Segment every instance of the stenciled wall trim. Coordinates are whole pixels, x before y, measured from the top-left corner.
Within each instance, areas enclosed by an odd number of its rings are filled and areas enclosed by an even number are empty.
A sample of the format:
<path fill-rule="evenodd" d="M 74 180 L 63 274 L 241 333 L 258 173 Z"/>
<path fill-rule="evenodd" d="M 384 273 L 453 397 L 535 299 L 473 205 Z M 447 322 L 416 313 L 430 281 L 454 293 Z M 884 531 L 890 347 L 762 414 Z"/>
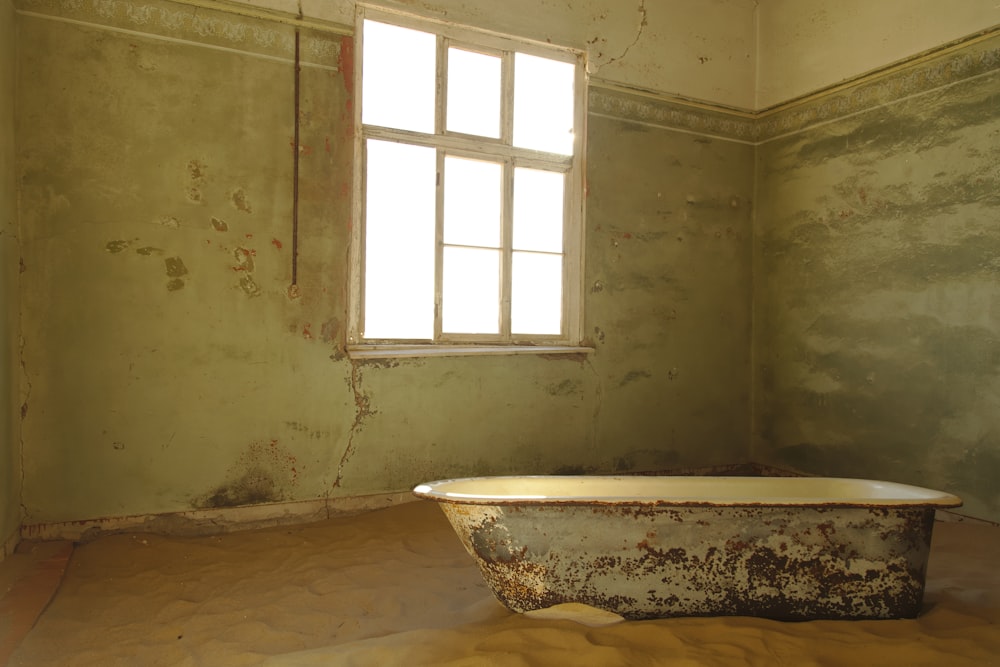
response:
<path fill-rule="evenodd" d="M 759 143 L 841 118 L 935 90 L 1000 69 L 1000 26 L 984 33 L 918 56 L 875 73 L 859 77 L 758 114 L 757 139 Z"/>
<path fill-rule="evenodd" d="M 741 143 L 759 144 L 769 140 L 1000 69 L 1000 26 L 989 30 L 842 83 L 762 111 L 737 109 L 658 92 L 637 89 L 595 78 L 590 81 L 588 113 Z M 339 70 L 341 37 L 353 34 L 352 28 L 265 10 L 207 0 L 15 0 L 18 13 L 54 19 L 249 53 L 291 62 L 294 56 L 294 27 L 301 29 L 301 64 Z"/>
<path fill-rule="evenodd" d="M 300 20 L 287 20 L 261 12 L 250 14 L 219 7 L 211 3 L 190 3 L 171 0 L 15 0 L 18 14 L 85 25 L 95 28 L 142 34 L 150 37 L 225 49 L 293 63 L 295 48 L 295 29 L 299 28 L 301 33 L 300 54 L 302 65 L 338 70 L 341 57 L 340 44 L 346 30 L 341 27 Z"/>
<path fill-rule="evenodd" d="M 614 118 L 675 130 L 747 143 L 756 142 L 756 119 L 753 113 L 705 104 L 651 92 L 624 88 L 602 81 L 592 80 L 589 89 L 589 114 Z"/>
<path fill-rule="evenodd" d="M 589 95 L 589 113 L 727 140 L 756 144 L 941 88 L 1000 70 L 1000 27 L 991 30 L 932 52 L 920 55 L 875 73 L 868 74 L 761 112 L 735 109 L 693 101 L 656 92 L 627 89 L 605 81 L 591 80 Z"/>

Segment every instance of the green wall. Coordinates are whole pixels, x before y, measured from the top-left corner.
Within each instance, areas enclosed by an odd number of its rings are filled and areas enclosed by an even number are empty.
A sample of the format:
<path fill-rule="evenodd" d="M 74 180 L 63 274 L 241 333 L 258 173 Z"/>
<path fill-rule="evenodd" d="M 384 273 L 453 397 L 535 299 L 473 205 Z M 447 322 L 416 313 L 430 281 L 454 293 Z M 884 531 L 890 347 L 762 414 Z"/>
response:
<path fill-rule="evenodd" d="M 755 308 L 756 424 L 753 455 L 756 460 L 818 474 L 890 479 L 950 490 L 964 498 L 966 513 L 1000 520 L 1000 277 L 1000 39 L 994 37 L 868 85 L 853 87 L 821 105 L 799 111 L 798 117 L 814 116 L 810 125 L 763 142 L 759 149 Z M 824 110 L 837 110 L 822 124 Z"/>
<path fill-rule="evenodd" d="M 588 170 L 586 332 L 597 351 L 587 358 L 530 356 L 353 361 L 343 354 L 352 172 L 351 39 L 329 31 L 303 31 L 299 297 L 290 296 L 293 103 L 292 27 L 163 1 L 149 14 L 114 11 L 88 16 L 88 7 L 31 0 L 32 13 L 18 17 L 25 47 L 20 54 L 19 132 L 23 243 L 24 362 L 32 390 L 24 427 L 26 524 L 403 490 L 430 478 L 482 474 L 649 470 L 744 461 L 748 446 L 752 145 L 601 116 L 590 120 Z M 74 22 L 36 15 L 47 11 Z"/>
<path fill-rule="evenodd" d="M 15 164 L 14 132 L 15 44 L 15 15 L 12 0 L 0 0 L 0 298 L 2 302 L 0 330 L 0 559 L 5 545 L 12 544 L 20 525 L 21 513 L 20 499 L 21 479 L 20 463 L 19 378 L 19 326 L 18 277 L 19 255 L 17 228 L 17 206 Z"/>
<path fill-rule="evenodd" d="M 298 295 L 290 292 L 292 238 L 293 28 L 288 24 L 160 0 L 93 3 L 20 0 L 16 170 L 0 183 L 12 227 L 15 180 L 20 187 L 20 310 L 8 305 L 5 346 L 14 353 L 22 329 L 26 412 L 21 420 L 18 360 L 8 361 L 5 523 L 16 527 L 22 428 L 25 524 L 401 491 L 433 478 L 482 474 L 675 470 L 755 462 L 807 472 L 908 481 L 960 493 L 972 515 L 1000 519 L 997 494 L 1000 297 L 997 293 L 998 62 L 995 38 L 773 113 L 756 116 L 594 86 L 589 97 L 584 306 L 590 355 L 350 360 L 344 351 L 352 172 L 352 39 L 336 27 L 303 27 Z M 6 294 L 17 284 L 17 242 L 5 233 L 4 257 Z"/>

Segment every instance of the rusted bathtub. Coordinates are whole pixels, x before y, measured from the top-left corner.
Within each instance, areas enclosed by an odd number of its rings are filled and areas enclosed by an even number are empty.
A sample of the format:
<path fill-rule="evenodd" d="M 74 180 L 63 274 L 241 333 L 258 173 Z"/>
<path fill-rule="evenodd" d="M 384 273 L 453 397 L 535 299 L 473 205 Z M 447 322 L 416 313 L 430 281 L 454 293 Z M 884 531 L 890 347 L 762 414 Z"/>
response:
<path fill-rule="evenodd" d="M 416 486 L 415 496 L 438 501 L 496 597 L 511 610 L 522 612 L 569 602 L 585 603 L 633 619 L 676 616 L 745 615 L 787 620 L 912 618 L 920 612 L 935 509 L 961 506 L 958 496 L 889 482 L 832 478 L 751 477 L 645 477 L 539 476 L 474 478 L 438 481 Z"/>

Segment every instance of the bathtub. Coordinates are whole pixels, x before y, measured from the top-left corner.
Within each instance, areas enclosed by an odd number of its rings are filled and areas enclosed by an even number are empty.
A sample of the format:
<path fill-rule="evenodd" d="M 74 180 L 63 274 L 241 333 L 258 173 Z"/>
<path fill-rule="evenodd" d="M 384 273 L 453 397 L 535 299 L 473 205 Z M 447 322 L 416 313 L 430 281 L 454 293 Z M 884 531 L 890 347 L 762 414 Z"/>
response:
<path fill-rule="evenodd" d="M 438 481 L 418 485 L 413 494 L 438 502 L 497 599 L 512 611 L 523 612 L 569 602 L 583 603 L 634 619 L 681 616 L 740 615 L 786 620 L 913 618 L 921 608 L 928 554 L 936 509 L 961 506 L 958 496 L 896 483 L 841 478 L 620 476 L 531 476 L 470 478 Z"/>

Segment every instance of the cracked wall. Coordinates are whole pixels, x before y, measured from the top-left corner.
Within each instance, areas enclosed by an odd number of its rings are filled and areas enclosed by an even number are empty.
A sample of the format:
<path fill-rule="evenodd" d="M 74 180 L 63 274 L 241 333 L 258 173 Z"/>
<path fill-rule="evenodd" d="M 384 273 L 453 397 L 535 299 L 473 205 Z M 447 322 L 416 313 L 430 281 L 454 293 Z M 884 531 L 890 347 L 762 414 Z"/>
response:
<path fill-rule="evenodd" d="M 24 252 L 25 365 L 32 388 L 25 424 L 25 524 L 401 491 L 428 479 L 466 475 L 649 470 L 735 463 L 747 449 L 749 285 L 752 146 L 606 113 L 594 114 L 589 128 L 586 331 L 597 351 L 594 355 L 352 360 L 344 356 L 352 170 L 351 36 L 316 28 L 302 32 L 298 283 L 290 290 L 293 132 L 293 26 L 275 21 L 155 0 L 66 4 L 24 0 L 17 24 L 26 47 L 19 54 L 19 162 Z M 634 39 L 641 15 L 629 11 L 626 47 Z"/>
<path fill-rule="evenodd" d="M 878 201 L 920 213 L 922 197 L 965 211 L 988 194 L 954 155 L 945 155 L 943 177 L 920 174 L 921 191 L 906 192 L 900 170 L 931 153 L 893 147 L 931 127 L 918 106 L 879 122 L 830 118 L 828 130 L 812 128 L 816 110 L 759 118 L 598 86 L 590 90 L 585 332 L 597 352 L 586 358 L 450 358 L 352 362 L 343 354 L 352 161 L 351 37 L 325 28 L 303 29 L 299 281 L 291 290 L 292 26 L 281 21 L 165 2 L 18 0 L 33 13 L 20 15 L 19 90 L 17 179 L 21 200 L 24 366 L 31 393 L 23 415 L 25 521 L 39 523 L 398 491 L 431 478 L 481 474 L 613 472 L 693 468 L 744 462 L 752 455 L 812 472 L 834 469 L 837 411 L 815 412 L 800 390 L 814 380 L 797 363 L 847 364 L 847 379 L 881 398 L 844 407 L 872 412 L 899 399 L 916 410 L 928 405 L 916 387 L 940 398 L 952 381 L 978 399 L 993 356 L 992 338 L 970 314 L 984 307 L 985 283 L 972 267 L 993 242 L 978 213 L 967 225 L 944 209 L 928 217 L 955 227 L 953 242 L 942 243 L 927 220 L 912 228 L 918 242 L 884 257 L 891 284 L 867 306 L 898 306 L 920 341 L 863 372 L 849 345 L 874 339 L 893 344 L 891 320 L 861 321 L 848 307 L 875 284 L 843 270 L 843 293 L 802 271 L 799 262 L 824 260 L 877 250 L 877 226 L 897 222 Z M 617 60 L 599 74 L 611 82 L 674 86 L 671 72 L 703 72 L 701 86 L 677 92 L 723 102 L 739 98 L 710 68 L 728 66 L 671 34 L 725 13 L 722 1 L 669 28 L 662 4 L 636 3 L 637 11 L 591 12 L 578 22 L 552 21 L 553 41 L 586 44 Z M 981 493 L 996 450 L 964 434 L 948 452 L 921 445 L 912 478 Z M 939 312 L 954 295 L 926 293 L 919 309 L 903 276 L 926 262 L 966 279 L 974 298 L 960 315 Z M 996 116 L 987 100 L 964 99 L 969 107 L 934 132 L 971 152 L 977 131 L 962 125 Z M 875 225 L 859 228 L 871 245 L 823 238 L 812 218 L 828 209 Z M 908 455 L 899 441 L 870 440 L 869 458 L 855 457 L 860 472 L 882 472 L 884 460 Z M 859 86 L 819 109 L 861 113 L 878 99 Z M 759 384 L 750 384 L 750 304 L 756 299 L 761 334 L 755 341 Z M 843 346 L 831 356 L 815 357 L 816 333 L 801 322 L 815 323 Z M 989 419 L 979 407 L 937 431 L 980 428 Z M 946 383 L 929 373 L 906 374 L 926 353 Z M 761 418 L 750 448 L 751 386 Z M 757 276 L 751 276 L 754 210 L 758 214 Z M 541 2 L 538 11 L 564 17 L 564 3 Z M 513 11 L 498 29 L 525 25 Z M 704 63 L 673 60 L 673 47 Z M 640 67 L 660 50 L 661 69 Z M 804 439 L 804 424 L 829 439 Z M 827 306 L 851 317 L 820 318 Z M 874 161 L 849 171 L 856 156 Z"/>

